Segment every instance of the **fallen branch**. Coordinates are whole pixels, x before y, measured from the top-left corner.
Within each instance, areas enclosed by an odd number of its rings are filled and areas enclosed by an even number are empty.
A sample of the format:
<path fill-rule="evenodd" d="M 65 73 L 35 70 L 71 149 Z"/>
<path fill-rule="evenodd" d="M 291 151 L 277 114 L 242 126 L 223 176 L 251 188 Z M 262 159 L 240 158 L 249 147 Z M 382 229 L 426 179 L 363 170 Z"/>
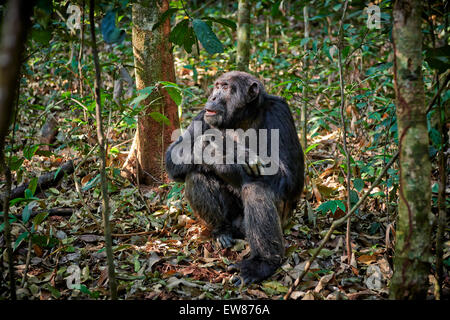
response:
<path fill-rule="evenodd" d="M 30 213 L 30 218 L 32 218 L 39 214 L 43 212 L 48 212 L 48 216 L 70 216 L 73 214 L 74 210 L 73 208 L 62 207 L 60 208 L 53 208 L 46 210 L 33 210 L 31 214 Z M 22 219 L 22 214 L 18 214 L 16 215 L 15 215 L 18 219 Z"/>
<path fill-rule="evenodd" d="M 63 176 L 64 178 L 64 174 L 71 174 L 74 170 L 73 160 L 70 160 L 62 165 L 57 169 L 43 175 L 38 178 L 37 186 L 36 190 L 43 191 L 51 187 L 56 185 Z M 28 182 L 22 184 L 11 191 L 11 195 L 10 199 L 14 199 L 16 198 L 23 197 L 25 190 L 28 188 L 29 184 Z"/>

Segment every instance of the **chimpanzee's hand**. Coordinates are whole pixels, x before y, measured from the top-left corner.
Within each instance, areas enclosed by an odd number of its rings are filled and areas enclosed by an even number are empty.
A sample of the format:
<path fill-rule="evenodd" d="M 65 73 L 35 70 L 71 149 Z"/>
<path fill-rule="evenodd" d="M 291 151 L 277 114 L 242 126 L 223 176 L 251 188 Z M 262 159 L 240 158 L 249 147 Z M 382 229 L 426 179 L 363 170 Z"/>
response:
<path fill-rule="evenodd" d="M 264 175 L 265 169 L 266 168 L 270 165 L 270 161 L 265 161 L 254 152 L 251 150 L 246 149 L 247 154 L 245 158 L 245 163 L 243 167 L 247 174 L 251 176 L 257 176 Z"/>

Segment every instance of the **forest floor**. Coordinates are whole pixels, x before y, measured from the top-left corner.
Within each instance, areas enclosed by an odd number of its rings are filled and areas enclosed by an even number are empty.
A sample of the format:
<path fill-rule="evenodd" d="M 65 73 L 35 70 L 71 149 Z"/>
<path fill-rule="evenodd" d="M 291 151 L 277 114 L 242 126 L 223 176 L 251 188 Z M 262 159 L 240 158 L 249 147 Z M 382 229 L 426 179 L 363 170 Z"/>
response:
<path fill-rule="evenodd" d="M 308 181 L 307 190 L 299 203 L 292 221 L 284 231 L 286 254 L 283 264 L 273 276 L 259 284 L 241 287 L 232 286 L 230 279 L 235 275 L 226 271 L 227 265 L 243 258 L 250 252 L 246 241 L 239 241 L 232 249 L 218 250 L 210 240 L 206 231 L 192 213 L 183 196 L 183 185 L 173 183 L 153 189 L 142 186 L 138 188 L 116 174 L 127 154 L 121 151 L 109 154 L 113 245 L 120 299 L 281 299 L 301 272 L 333 221 L 345 214 L 339 207 L 333 213 L 321 214 L 315 209 L 326 199 L 345 199 L 345 186 L 339 177 L 341 168 L 328 158 L 333 160 L 337 143 L 340 138 L 339 131 L 322 132 L 308 143 L 319 145 L 308 153 L 308 162 L 323 161 L 315 167 L 314 179 Z M 71 148 L 64 144 L 64 130 L 72 130 L 76 124 L 65 120 L 71 117 L 71 109 L 62 107 L 57 116 L 59 123 L 64 123 L 57 139 L 59 147 L 51 155 L 37 151 L 32 158 L 23 162 L 25 180 L 44 174 L 70 160 L 75 160 L 76 172 L 66 176 L 56 185 L 46 190 L 37 190 L 32 210 L 45 212 L 53 208 L 70 208 L 69 214 L 35 215 L 30 220 L 37 226 L 34 230 L 20 220 L 12 224 L 12 234 L 16 240 L 15 265 L 18 277 L 22 278 L 27 269 L 26 283 L 19 290 L 19 299 L 105 299 L 108 295 L 108 280 L 101 217 L 101 202 L 98 172 L 98 160 L 95 150 L 95 131 L 91 125 L 79 125 L 78 134 L 92 152 Z M 388 213 L 384 202 L 376 197 L 370 197 L 353 219 L 351 232 L 353 256 L 349 265 L 346 261 L 345 226 L 337 229 L 292 295 L 293 299 L 319 300 L 324 299 L 386 299 L 388 295 L 387 285 L 392 275 L 393 231 L 394 212 Z M 16 134 L 16 143 L 26 143 L 27 138 L 36 134 L 36 117 L 21 112 L 20 128 Z M 13 205 L 11 214 L 19 215 L 24 213 L 23 205 Z M 130 137 L 114 137 L 114 132 L 111 138 L 118 144 Z M 430 298 L 433 293 L 433 277 L 430 273 Z M 25 231 L 31 232 L 30 242 L 22 235 Z M 74 182 L 75 176 L 82 187 L 78 192 Z M 1 296 L 7 291 L 6 284 L 1 284 Z M 353 141 L 352 150 L 358 150 L 357 142 Z"/>

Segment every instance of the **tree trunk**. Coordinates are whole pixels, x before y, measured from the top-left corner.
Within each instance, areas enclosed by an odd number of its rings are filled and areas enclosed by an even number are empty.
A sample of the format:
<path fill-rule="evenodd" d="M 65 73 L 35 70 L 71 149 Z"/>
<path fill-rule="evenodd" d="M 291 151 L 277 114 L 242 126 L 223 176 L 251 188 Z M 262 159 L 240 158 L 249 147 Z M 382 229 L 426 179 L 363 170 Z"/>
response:
<path fill-rule="evenodd" d="M 430 235 L 432 222 L 431 207 L 431 165 L 428 153 L 429 142 L 426 119 L 426 111 L 422 70 L 422 43 L 421 20 L 421 3 L 417 0 L 397 0 L 394 6 L 393 15 L 394 20 L 393 37 L 395 58 L 394 63 L 394 81 L 396 96 L 396 108 L 399 136 L 400 162 L 400 180 L 397 234 L 394 262 L 394 272 L 390 288 L 390 298 L 395 299 L 425 299 L 427 291 L 428 276 L 430 269 L 430 248 L 431 242 Z"/>
<path fill-rule="evenodd" d="M 236 62 L 238 70 L 243 71 L 248 71 L 249 67 L 250 51 L 250 0 L 239 0 L 238 9 L 238 15 L 237 38 L 237 58 Z"/>
<path fill-rule="evenodd" d="M 34 3 L 21 0 L 8 2 L 6 14 L 3 18 L 2 31 L 2 35 L 0 45 L 0 167 L 6 178 L 6 184 L 5 193 L 2 198 L 3 204 L 2 208 L 4 220 L 5 243 L 8 259 L 8 266 L 10 286 L 10 300 L 16 300 L 16 291 L 13 260 L 13 252 L 11 246 L 11 237 L 10 226 L 8 217 L 9 211 L 9 204 L 11 189 L 11 172 L 5 160 L 4 152 L 5 138 L 7 136 L 11 118 L 14 113 L 14 100 L 16 96 L 19 82 L 20 71 L 22 55 L 29 25 L 30 16 Z"/>
<path fill-rule="evenodd" d="M 138 117 L 137 129 L 128 158 L 124 165 L 122 174 L 128 178 L 147 185 L 159 184 L 167 180 L 164 162 L 165 152 L 171 141 L 171 135 L 174 130 L 179 127 L 178 111 L 177 106 L 165 89 L 159 88 L 152 93 L 144 102 L 147 107 L 144 113 Z M 150 1 L 138 0 L 133 3 L 132 12 L 133 25 L 132 34 L 132 40 L 134 52 L 137 90 L 154 85 L 159 81 L 165 81 L 176 82 L 171 45 L 169 41 L 170 25 L 170 18 L 152 32 L 152 26 L 159 21 L 161 16 L 169 7 L 167 0 L 156 0 Z M 152 112 L 158 112 L 165 115 L 171 122 L 170 126 L 158 122 L 148 115 Z"/>

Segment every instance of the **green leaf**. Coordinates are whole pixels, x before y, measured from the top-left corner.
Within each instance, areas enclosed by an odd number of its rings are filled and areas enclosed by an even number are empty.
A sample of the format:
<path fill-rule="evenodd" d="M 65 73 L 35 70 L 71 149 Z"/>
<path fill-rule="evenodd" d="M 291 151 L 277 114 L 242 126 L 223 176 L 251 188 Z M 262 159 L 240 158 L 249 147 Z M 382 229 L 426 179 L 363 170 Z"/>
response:
<path fill-rule="evenodd" d="M 31 190 L 29 189 L 25 189 L 24 195 L 25 193 L 25 199 L 31 199 L 33 196 L 33 194 Z"/>
<path fill-rule="evenodd" d="M 30 204 L 27 204 L 24 208 L 22 212 L 22 220 L 24 223 L 28 222 L 29 218 L 30 218 L 32 211 L 32 207 L 31 209 Z"/>
<path fill-rule="evenodd" d="M 28 237 L 30 232 L 26 231 L 24 232 L 20 235 L 19 236 L 16 240 L 14 244 L 13 251 L 15 251 L 22 241 Z"/>
<path fill-rule="evenodd" d="M 237 24 L 232 20 L 224 18 L 205 17 L 204 17 L 201 19 L 205 20 L 209 20 L 218 23 L 222 25 L 231 28 L 234 32 L 237 28 Z"/>
<path fill-rule="evenodd" d="M 36 227 L 42 223 L 48 215 L 50 213 L 43 211 L 36 215 L 33 220 L 33 225 Z"/>
<path fill-rule="evenodd" d="M 188 32 L 189 26 L 189 19 L 183 19 L 183 20 L 176 24 L 173 28 L 169 36 L 169 40 L 175 44 L 181 46 L 184 44 L 184 40 L 185 36 Z"/>
<path fill-rule="evenodd" d="M 88 182 L 82 187 L 82 191 L 86 191 L 95 186 L 100 182 L 100 174 L 97 174 L 95 177 Z"/>
<path fill-rule="evenodd" d="M 169 18 L 170 19 L 173 14 L 178 11 L 178 8 L 170 8 L 164 12 L 161 16 L 159 21 L 152 27 L 152 31 L 153 31 L 157 28 L 163 23 L 164 23 L 167 18 Z"/>
<path fill-rule="evenodd" d="M 273 290 L 277 292 L 284 293 L 288 292 L 288 288 L 283 285 L 279 282 L 275 281 L 267 281 L 263 283 L 263 287 L 272 289 Z"/>
<path fill-rule="evenodd" d="M 361 192 L 363 190 L 364 186 L 364 181 L 362 179 L 358 178 L 356 178 L 355 180 L 354 178 L 353 184 L 355 189 L 359 192 Z"/>
<path fill-rule="evenodd" d="M 446 70 L 450 69 L 450 48 L 449 44 L 439 48 L 431 48 L 426 51 L 425 59 L 430 67 L 434 69 L 438 70 L 439 73 L 445 72 Z"/>
<path fill-rule="evenodd" d="M 27 199 L 19 197 L 20 198 L 17 198 L 10 200 L 10 206 L 12 206 L 18 203 L 25 201 L 27 201 Z"/>
<path fill-rule="evenodd" d="M 148 115 L 151 117 L 156 121 L 159 123 L 163 123 L 168 126 L 170 126 L 171 123 L 169 119 L 164 115 L 158 112 L 152 112 Z"/>
<path fill-rule="evenodd" d="M 331 250 L 325 248 L 322 248 L 317 256 L 319 258 L 326 258 L 334 254 L 334 252 L 335 251 Z M 313 248 L 308 250 L 309 254 L 312 256 L 317 252 L 318 248 Z"/>
<path fill-rule="evenodd" d="M 154 88 L 154 86 L 150 86 L 148 87 L 147 87 L 138 91 L 138 96 L 132 100 L 130 104 L 134 107 L 147 98 L 152 92 Z"/>
<path fill-rule="evenodd" d="M 318 142 L 317 144 L 315 144 L 308 146 L 306 150 L 305 149 L 305 154 L 306 154 L 310 151 L 314 149 L 318 146 L 319 146 Z"/>
<path fill-rule="evenodd" d="M 432 128 L 429 130 L 429 134 L 430 138 L 434 145 L 439 146 L 441 145 L 441 135 L 439 131 L 434 128 Z"/>
<path fill-rule="evenodd" d="M 45 286 L 45 290 L 46 289 L 51 292 L 52 296 L 57 299 L 61 297 L 61 292 L 49 284 L 46 284 Z"/>
<path fill-rule="evenodd" d="M 222 43 L 219 41 L 217 37 L 208 24 L 203 21 L 198 19 L 194 19 L 192 23 L 194 31 L 197 37 L 202 45 L 209 54 L 222 53 L 224 50 Z"/>
<path fill-rule="evenodd" d="M 40 44 L 44 45 L 48 45 L 48 44 L 52 38 L 52 34 L 51 31 L 47 30 L 41 30 L 43 29 L 37 30 L 39 29 L 33 29 L 31 32 L 31 37 L 32 39 Z"/>
<path fill-rule="evenodd" d="M 59 244 L 59 240 L 56 238 L 49 236 L 40 235 L 36 234 L 33 234 L 32 237 L 32 243 L 37 245 L 41 247 L 51 248 Z"/>
<path fill-rule="evenodd" d="M 352 206 L 355 204 L 359 201 L 359 197 L 356 191 L 352 190 L 350 190 L 350 202 Z"/>
<path fill-rule="evenodd" d="M 37 187 L 38 179 L 37 177 L 34 177 L 30 182 L 27 189 L 29 189 L 31 191 L 32 195 L 34 195 Z"/>
<path fill-rule="evenodd" d="M 172 87 L 166 87 L 166 89 L 170 96 L 176 104 L 177 106 L 181 105 L 182 99 L 182 97 L 180 91 Z"/>
<path fill-rule="evenodd" d="M 339 200 L 335 200 L 336 203 L 339 208 L 344 212 L 346 212 L 346 208 L 344 203 L 342 202 L 344 201 Z"/>
<path fill-rule="evenodd" d="M 53 179 L 56 180 L 57 177 L 62 168 L 60 166 L 55 172 Z"/>
<path fill-rule="evenodd" d="M 38 150 L 39 146 L 40 145 L 32 145 L 30 146 L 26 146 L 23 151 L 23 153 L 24 157 L 28 160 L 31 160 L 36 151 Z"/>
<path fill-rule="evenodd" d="M 10 160 L 10 169 L 11 171 L 15 171 L 19 169 L 21 167 L 24 160 L 25 159 L 20 159 L 16 156 L 12 156 Z"/>
<path fill-rule="evenodd" d="M 317 210 L 323 212 L 321 213 L 325 213 L 331 210 L 333 214 L 336 210 L 337 209 L 337 205 L 335 201 L 334 200 L 330 200 L 323 203 L 317 208 Z"/>

